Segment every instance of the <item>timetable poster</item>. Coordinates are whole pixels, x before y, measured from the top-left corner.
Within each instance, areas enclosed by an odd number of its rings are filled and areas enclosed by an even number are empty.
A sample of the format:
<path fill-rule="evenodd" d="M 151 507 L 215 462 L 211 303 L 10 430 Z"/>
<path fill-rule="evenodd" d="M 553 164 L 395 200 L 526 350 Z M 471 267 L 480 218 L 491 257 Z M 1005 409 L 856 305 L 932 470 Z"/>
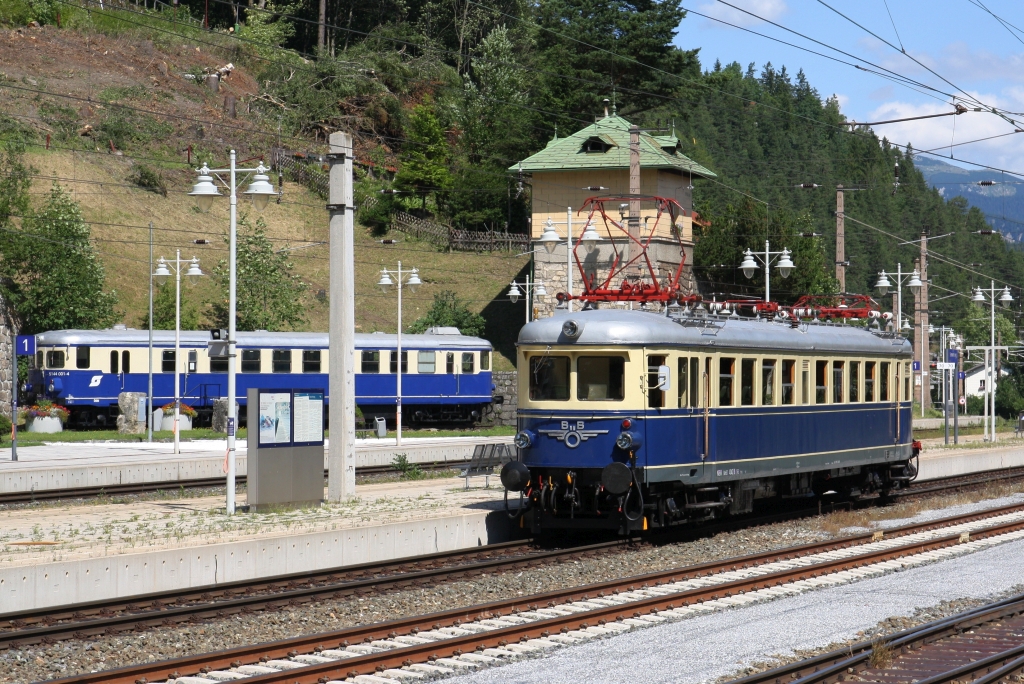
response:
<path fill-rule="evenodd" d="M 294 442 L 298 444 L 305 443 L 323 443 L 323 424 L 324 394 L 320 391 L 302 391 L 296 390 L 294 396 Z"/>
<path fill-rule="evenodd" d="M 285 445 L 291 443 L 291 392 L 280 392 L 268 393 L 260 392 L 259 397 L 259 445 Z"/>

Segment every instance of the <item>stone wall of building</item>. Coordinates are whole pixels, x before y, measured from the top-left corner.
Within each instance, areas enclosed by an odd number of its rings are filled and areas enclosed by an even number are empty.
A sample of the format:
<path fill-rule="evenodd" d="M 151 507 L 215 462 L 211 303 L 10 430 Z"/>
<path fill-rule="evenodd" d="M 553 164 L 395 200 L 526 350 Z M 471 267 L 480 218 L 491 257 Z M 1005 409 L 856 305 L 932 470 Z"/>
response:
<path fill-rule="evenodd" d="M 494 425 L 506 425 L 515 426 L 517 422 L 517 371 L 493 371 L 492 376 L 492 381 L 495 386 L 493 396 L 502 398 L 502 404 L 495 403 L 491 418 Z"/>

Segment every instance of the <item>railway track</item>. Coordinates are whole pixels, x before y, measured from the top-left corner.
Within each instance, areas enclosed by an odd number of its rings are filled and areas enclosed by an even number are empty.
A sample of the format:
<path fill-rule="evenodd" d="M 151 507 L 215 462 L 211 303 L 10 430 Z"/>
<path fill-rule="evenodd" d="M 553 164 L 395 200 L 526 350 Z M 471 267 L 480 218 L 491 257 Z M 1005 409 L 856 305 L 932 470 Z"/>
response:
<path fill-rule="evenodd" d="M 0 615 L 0 650 L 75 638 L 88 638 L 130 630 L 153 628 L 303 604 L 325 598 L 330 599 L 430 585 L 447 580 L 456 580 L 487 572 L 504 572 L 630 548 L 631 544 L 620 540 L 547 550 L 536 547 L 530 540 L 494 544 L 481 548 L 444 552 L 414 557 L 328 569 L 313 573 L 297 573 L 228 583 Z M 693 529 L 676 528 L 663 534 L 662 542 L 677 542 L 733 530 L 806 517 L 819 513 L 820 509 L 800 509 L 708 525 Z M 927 493 L 965 488 L 1024 476 L 1024 468 L 930 481 Z M 871 535 L 862 535 L 841 541 L 845 544 L 863 543 Z M 907 533 L 925 528 L 911 525 Z"/>
<path fill-rule="evenodd" d="M 849 581 L 974 550 L 1005 541 L 1024 538 L 1024 505 L 1016 505 L 851 537 L 555 591 L 352 628 L 61 679 L 59 684 L 134 684 L 160 681 L 195 684 L 243 678 L 251 684 L 312 684 L 375 674 L 395 681 L 475 667 L 660 622 L 677 617 Z"/>
<path fill-rule="evenodd" d="M 882 639 L 862 641 L 841 649 L 735 680 L 731 684 L 832 684 L 844 680 L 883 684 L 951 684 L 958 682 L 989 684 L 1006 681 L 1024 671 L 1024 593 L 946 618 L 908 629 Z"/>

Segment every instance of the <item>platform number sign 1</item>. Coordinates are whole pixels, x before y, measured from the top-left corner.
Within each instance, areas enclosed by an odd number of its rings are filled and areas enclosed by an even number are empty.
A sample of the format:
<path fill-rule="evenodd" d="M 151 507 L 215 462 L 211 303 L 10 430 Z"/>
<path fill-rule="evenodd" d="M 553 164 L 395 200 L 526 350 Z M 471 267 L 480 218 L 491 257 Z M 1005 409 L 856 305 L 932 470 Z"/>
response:
<path fill-rule="evenodd" d="M 16 337 L 16 355 L 21 356 L 34 356 L 36 351 L 36 339 L 34 335 L 20 335 Z"/>

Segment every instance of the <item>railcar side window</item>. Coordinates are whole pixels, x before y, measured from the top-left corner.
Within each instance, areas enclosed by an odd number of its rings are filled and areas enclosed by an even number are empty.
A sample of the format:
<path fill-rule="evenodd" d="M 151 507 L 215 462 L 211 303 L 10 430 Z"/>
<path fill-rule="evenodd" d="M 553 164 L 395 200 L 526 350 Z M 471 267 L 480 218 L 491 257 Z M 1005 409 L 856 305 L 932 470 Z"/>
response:
<path fill-rule="evenodd" d="M 529 369 L 529 395 L 531 400 L 539 401 L 548 400 L 569 400 L 569 377 L 570 359 L 566 356 L 535 356 L 530 358 Z"/>
<path fill-rule="evenodd" d="M 860 362 L 856 361 L 851 361 L 849 371 L 849 401 L 852 403 L 860 401 L 859 397 L 860 373 Z"/>
<path fill-rule="evenodd" d="M 366 374 L 376 374 L 380 372 L 380 351 L 361 351 L 361 373 Z"/>
<path fill-rule="evenodd" d="M 720 358 L 719 385 L 719 406 L 733 406 L 733 383 L 735 363 L 735 358 Z"/>
<path fill-rule="evenodd" d="M 795 403 L 794 390 L 795 384 L 796 364 L 796 360 L 782 360 L 782 405 L 791 405 Z"/>
<path fill-rule="evenodd" d="M 890 378 L 890 362 L 881 362 L 880 377 L 880 401 L 886 402 L 890 400 L 889 392 Z"/>
<path fill-rule="evenodd" d="M 690 401 L 689 406 L 695 408 L 699 406 L 700 391 L 699 386 L 700 379 L 699 362 L 699 358 L 690 358 L 690 370 L 689 377 L 690 387 L 689 391 Z"/>
<path fill-rule="evenodd" d="M 291 350 L 272 350 L 272 373 L 291 373 L 292 358 L 292 354 Z"/>
<path fill-rule="evenodd" d="M 110 351 L 110 374 L 119 374 L 119 353 L 115 350 Z"/>
<path fill-rule="evenodd" d="M 908 362 L 904 364 L 904 400 L 909 401 L 912 399 L 911 386 L 910 380 L 911 376 L 910 363 Z"/>
<path fill-rule="evenodd" d="M 261 350 L 257 349 L 241 350 L 241 373 L 257 373 L 261 372 Z"/>
<path fill-rule="evenodd" d="M 446 374 L 451 375 L 455 373 L 455 356 L 454 352 L 447 352 L 446 355 Z"/>
<path fill-rule="evenodd" d="M 678 368 L 677 378 L 678 382 L 678 404 L 680 408 L 685 408 L 688 406 L 689 376 L 688 370 L 689 366 L 689 359 L 685 357 L 678 358 L 677 368 Z"/>
<path fill-rule="evenodd" d="M 580 357 L 577 361 L 577 398 L 581 401 L 620 401 L 624 399 L 624 380 L 625 358 L 617 356 L 611 357 Z M 568 388 L 566 388 L 566 399 L 568 395 Z"/>
<path fill-rule="evenodd" d="M 843 403 L 844 399 L 844 378 L 845 362 L 841 361 L 832 361 L 833 388 L 833 403 Z"/>
<path fill-rule="evenodd" d="M 487 351 L 480 351 L 480 371 L 486 371 L 490 370 L 490 358 L 491 352 Z"/>
<path fill-rule="evenodd" d="M 653 408 L 665 408 L 666 392 L 658 387 L 659 383 L 659 373 L 660 367 L 666 363 L 666 357 L 661 355 L 655 356 L 648 356 L 647 379 L 648 407 Z"/>
<path fill-rule="evenodd" d="M 802 363 L 802 404 L 810 404 L 810 361 L 805 359 Z"/>
<path fill-rule="evenodd" d="M 162 372 L 169 373 L 175 372 L 175 358 L 176 354 L 175 350 L 163 350 L 162 355 Z"/>
<path fill-rule="evenodd" d="M 88 369 L 90 366 L 90 346 L 79 346 L 76 350 L 76 368 L 81 369 Z"/>
<path fill-rule="evenodd" d="M 470 374 L 474 373 L 474 355 L 471 351 L 462 353 L 461 372 L 464 374 Z"/>
<path fill-rule="evenodd" d="M 210 373 L 227 373 L 229 369 L 228 366 L 229 357 L 225 356 L 210 356 Z"/>
<path fill-rule="evenodd" d="M 65 367 L 65 351 L 46 351 L 46 367 L 49 369 L 60 369 Z"/>
<path fill-rule="evenodd" d="M 873 402 L 876 400 L 875 393 L 875 384 L 876 362 L 865 362 L 865 368 L 864 391 L 864 401 L 869 402 Z"/>
<path fill-rule="evenodd" d="M 130 353 L 128 350 L 124 350 L 121 355 L 121 371 L 124 373 L 130 373 Z"/>
<path fill-rule="evenodd" d="M 189 350 L 187 358 L 188 358 L 186 373 L 196 373 L 198 365 L 198 352 L 195 350 Z"/>
<path fill-rule="evenodd" d="M 827 401 L 827 384 L 828 362 L 819 360 L 816 364 L 815 380 L 816 394 L 815 403 L 824 405 Z"/>
<path fill-rule="evenodd" d="M 396 374 L 398 366 L 397 352 L 389 352 L 390 360 L 390 373 Z M 408 373 L 408 351 L 402 351 L 401 356 L 401 371 L 404 375 Z"/>
<path fill-rule="evenodd" d="M 762 359 L 762 381 L 761 404 L 765 406 L 770 406 L 775 404 L 775 378 L 777 361 L 774 359 Z"/>
<path fill-rule="evenodd" d="M 754 385 L 755 359 L 741 359 L 741 405 L 746 406 L 750 406 L 754 404 Z"/>
<path fill-rule="evenodd" d="M 321 350 L 304 350 L 302 353 L 303 373 L 321 373 Z"/>
<path fill-rule="evenodd" d="M 423 374 L 434 374 L 436 369 L 436 353 L 433 351 L 419 351 L 417 354 L 417 372 Z"/>

